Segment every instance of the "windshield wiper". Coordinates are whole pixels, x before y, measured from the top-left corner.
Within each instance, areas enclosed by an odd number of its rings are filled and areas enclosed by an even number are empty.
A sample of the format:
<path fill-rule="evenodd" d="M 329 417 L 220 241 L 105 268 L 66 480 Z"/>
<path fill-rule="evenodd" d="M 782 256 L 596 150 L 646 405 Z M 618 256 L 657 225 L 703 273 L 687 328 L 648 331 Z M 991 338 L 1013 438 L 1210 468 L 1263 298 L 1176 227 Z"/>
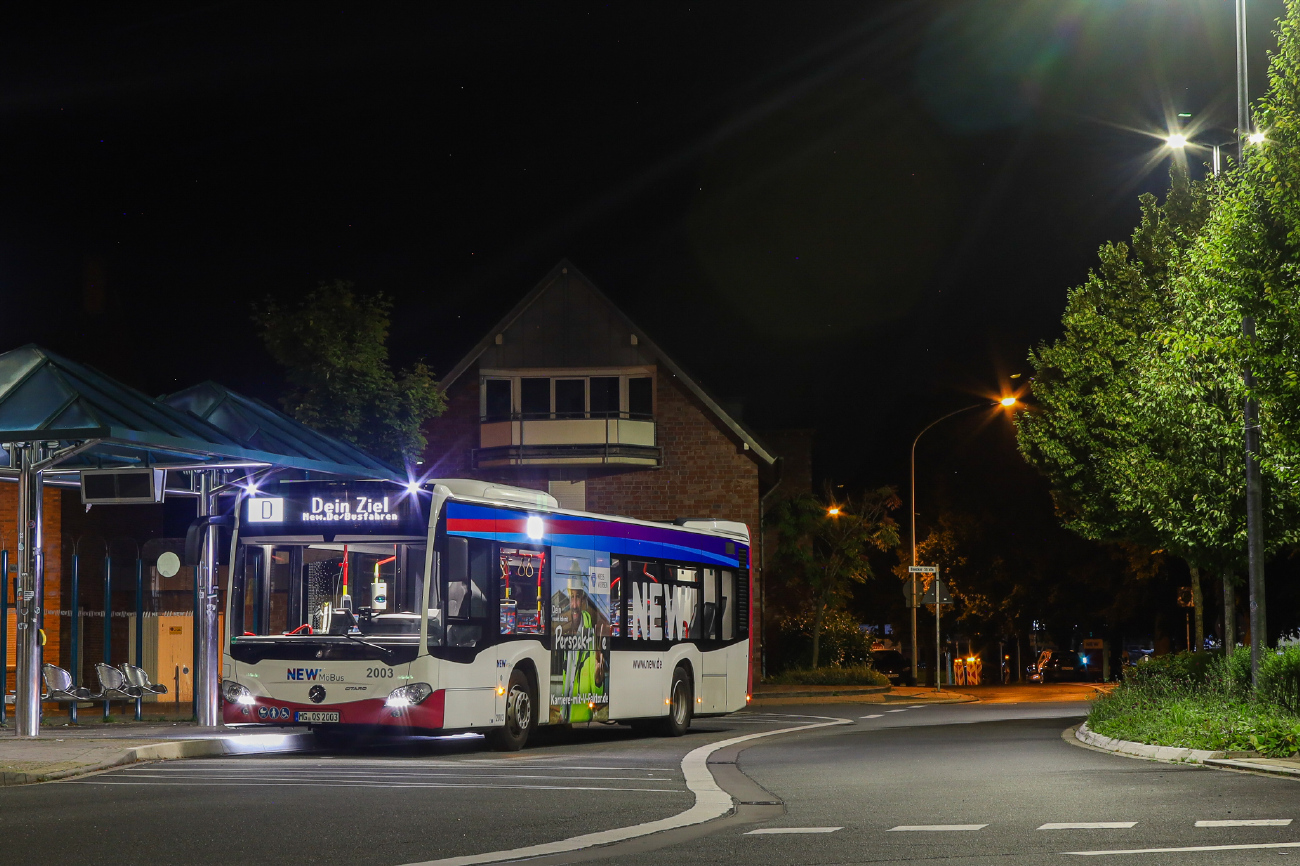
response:
<path fill-rule="evenodd" d="M 337 635 L 342 636 L 350 640 L 371 648 L 377 649 L 388 654 L 392 654 L 393 650 L 365 640 L 350 634 Z"/>

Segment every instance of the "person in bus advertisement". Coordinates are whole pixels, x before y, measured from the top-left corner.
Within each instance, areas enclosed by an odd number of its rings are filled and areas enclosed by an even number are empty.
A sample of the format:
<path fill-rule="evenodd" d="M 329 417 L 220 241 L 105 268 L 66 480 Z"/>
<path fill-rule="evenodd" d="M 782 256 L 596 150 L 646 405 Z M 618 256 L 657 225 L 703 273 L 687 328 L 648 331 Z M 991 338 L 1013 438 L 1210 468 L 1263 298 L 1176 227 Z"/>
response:
<path fill-rule="evenodd" d="M 571 551 L 558 548 L 553 551 L 552 608 L 552 648 L 550 706 L 550 722 L 554 724 L 608 720 L 608 682 L 610 635 L 609 580 L 609 554 L 586 551 Z"/>

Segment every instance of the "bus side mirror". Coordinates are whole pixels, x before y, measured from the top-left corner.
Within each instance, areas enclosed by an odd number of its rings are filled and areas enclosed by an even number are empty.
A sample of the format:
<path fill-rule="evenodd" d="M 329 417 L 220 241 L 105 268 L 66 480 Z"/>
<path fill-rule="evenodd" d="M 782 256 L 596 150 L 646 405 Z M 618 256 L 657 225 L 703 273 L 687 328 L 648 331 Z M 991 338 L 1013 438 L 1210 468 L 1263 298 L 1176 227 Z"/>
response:
<path fill-rule="evenodd" d="M 198 567 L 200 560 L 205 531 L 210 527 L 233 527 L 234 523 L 233 515 L 213 515 L 198 518 L 191 523 L 187 530 L 184 551 L 184 564 L 193 567 Z"/>

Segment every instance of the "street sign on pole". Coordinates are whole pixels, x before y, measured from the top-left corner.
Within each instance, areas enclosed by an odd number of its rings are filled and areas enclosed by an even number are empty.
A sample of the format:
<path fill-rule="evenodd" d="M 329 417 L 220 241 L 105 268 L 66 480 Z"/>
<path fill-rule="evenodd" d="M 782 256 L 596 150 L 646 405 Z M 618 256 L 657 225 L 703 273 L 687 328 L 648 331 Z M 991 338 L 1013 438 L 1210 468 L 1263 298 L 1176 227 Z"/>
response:
<path fill-rule="evenodd" d="M 909 573 L 938 574 L 938 566 L 909 566 Z"/>
<path fill-rule="evenodd" d="M 921 604 L 952 604 L 952 599 L 948 589 L 944 583 L 936 577 L 925 591 L 920 600 Z"/>

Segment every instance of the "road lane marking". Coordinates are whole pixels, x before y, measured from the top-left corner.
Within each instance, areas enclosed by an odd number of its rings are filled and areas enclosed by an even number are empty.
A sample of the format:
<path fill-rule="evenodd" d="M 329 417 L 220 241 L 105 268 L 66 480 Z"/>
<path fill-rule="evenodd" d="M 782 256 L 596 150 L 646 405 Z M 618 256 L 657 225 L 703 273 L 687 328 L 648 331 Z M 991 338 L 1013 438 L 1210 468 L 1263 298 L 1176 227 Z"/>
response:
<path fill-rule="evenodd" d="M 215 781 L 268 779 L 281 780 L 315 779 L 341 781 L 357 779 L 369 781 L 379 778 L 390 780 L 478 779 L 487 782 L 500 779 L 580 781 L 670 782 L 676 780 L 659 776 L 632 777 L 628 776 L 589 776 L 522 774 L 473 774 L 436 772 L 424 773 L 392 773 L 352 772 L 344 770 L 286 771 L 282 770 L 272 775 L 259 775 L 257 771 L 215 770 L 203 773 L 196 768 L 141 768 L 110 774 L 117 776 L 132 776 L 162 780 L 166 778 L 210 778 Z M 260 773 L 270 773 L 268 769 Z"/>
<path fill-rule="evenodd" d="M 1130 822 L 1051 822 L 1043 824 L 1036 829 L 1040 830 L 1098 829 L 1129 829 L 1135 826 L 1137 821 Z"/>
<path fill-rule="evenodd" d="M 923 705 L 911 705 L 907 707 L 907 709 L 922 708 L 925 706 Z"/>
<path fill-rule="evenodd" d="M 872 714 L 864 716 L 858 718 L 863 719 L 871 719 L 880 718 L 883 716 L 880 714 Z"/>
<path fill-rule="evenodd" d="M 1233 820 L 1199 820 L 1195 822 L 1195 827 L 1238 827 L 1261 826 L 1288 826 L 1292 823 L 1292 819 L 1235 819 Z"/>
<path fill-rule="evenodd" d="M 762 828 L 749 831 L 743 835 L 765 835 L 788 834 L 808 834 L 829 833 L 844 829 L 841 827 L 777 827 L 773 828 Z"/>
<path fill-rule="evenodd" d="M 1241 850 L 1279 849 L 1286 848 L 1300 848 L 1300 842 L 1245 844 L 1202 846 L 1175 847 L 1163 848 L 1127 849 L 1065 852 L 1061 854 L 1083 856 L 1121 855 L 1132 854 L 1199 852 Z"/>
<path fill-rule="evenodd" d="M 890 828 L 889 832 L 908 831 L 938 831 L 942 832 L 951 831 L 977 831 L 989 825 L 987 824 L 941 824 L 939 825 L 901 825 Z"/>
<path fill-rule="evenodd" d="M 660 832 L 704 823 L 726 815 L 733 810 L 733 798 L 717 784 L 708 768 L 708 759 L 715 752 L 739 744 L 777 735 L 852 724 L 851 719 L 805 715 L 798 718 L 819 718 L 825 721 L 738 736 L 697 747 L 682 759 L 681 768 L 687 787 L 695 796 L 695 804 L 681 813 L 659 820 L 571 837 L 556 841 L 517 848 L 414 863 L 406 866 L 467 866 L 559 854 L 620 842 Z"/>
<path fill-rule="evenodd" d="M 905 711 L 905 709 L 890 709 L 892 710 L 888 710 L 885 712 L 892 713 L 896 713 Z"/>

